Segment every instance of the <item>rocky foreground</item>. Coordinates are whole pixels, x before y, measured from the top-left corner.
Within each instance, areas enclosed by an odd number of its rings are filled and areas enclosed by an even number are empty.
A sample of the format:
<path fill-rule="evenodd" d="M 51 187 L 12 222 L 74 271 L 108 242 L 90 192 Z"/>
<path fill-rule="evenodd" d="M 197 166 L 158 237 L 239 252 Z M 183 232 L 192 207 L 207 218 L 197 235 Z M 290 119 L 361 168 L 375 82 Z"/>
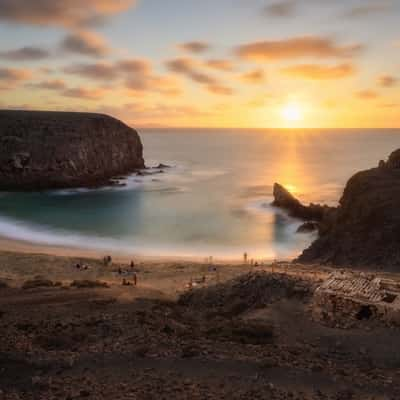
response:
<path fill-rule="evenodd" d="M 304 206 L 279 185 L 275 185 L 275 205 L 285 208 L 292 216 L 317 223 L 319 238 L 295 261 L 302 263 L 314 263 L 329 264 L 337 266 L 366 267 L 373 267 L 388 270 L 400 270 L 400 262 L 400 149 L 391 154 L 387 162 L 381 161 L 378 167 L 355 174 L 347 183 L 337 208 L 317 205 Z"/>
<path fill-rule="evenodd" d="M 317 268 L 290 273 L 287 266 L 264 266 L 221 283 L 213 282 L 171 297 L 151 294 L 142 281 L 153 269 L 138 266 L 139 287 L 120 287 L 115 285 L 58 283 L 36 278 L 15 287 L 4 284 L 0 291 L 0 398 L 5 400 L 30 399 L 139 399 L 203 399 L 380 400 L 394 400 L 400 398 L 400 355 L 394 350 L 400 346 L 400 328 L 384 326 L 380 321 L 355 319 L 351 329 L 343 329 L 314 320 L 312 313 L 312 300 L 315 287 L 327 271 Z M 186 274 L 185 265 L 181 264 L 177 275 Z M 200 266 L 199 270 L 210 271 L 208 266 Z"/>
<path fill-rule="evenodd" d="M 127 174 L 144 167 L 142 143 L 137 132 L 120 121 L 106 115 L 83 113 L 19 111 L 0 111 L 0 190 L 35 190 L 84 186 L 89 187 L 109 184 L 112 178 L 121 175 Z"/>

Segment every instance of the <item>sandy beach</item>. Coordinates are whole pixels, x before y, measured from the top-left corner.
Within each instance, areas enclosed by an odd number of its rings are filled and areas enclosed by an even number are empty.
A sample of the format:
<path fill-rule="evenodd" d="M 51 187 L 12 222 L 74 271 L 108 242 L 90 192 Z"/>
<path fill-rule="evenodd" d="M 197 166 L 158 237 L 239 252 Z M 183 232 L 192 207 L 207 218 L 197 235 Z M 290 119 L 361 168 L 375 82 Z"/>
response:
<path fill-rule="evenodd" d="M 314 289 L 330 275 L 332 268 L 279 263 L 254 266 L 237 263 L 211 263 L 167 259 L 136 260 L 132 271 L 128 260 L 114 260 L 112 265 L 104 266 L 102 254 L 90 254 L 2 241 L 0 255 L 0 328 L 3 333 L 0 340 L 0 398 L 5 400 L 28 399 L 73 399 L 90 398 L 153 399 L 155 395 L 179 399 L 193 398 L 198 399 L 241 399 L 256 398 L 313 400 L 374 399 L 396 399 L 400 392 L 397 379 L 400 373 L 398 355 L 391 350 L 399 340 L 398 327 L 389 329 L 377 321 L 356 321 L 345 330 L 313 320 L 310 311 Z M 133 274 L 137 275 L 137 286 L 133 286 Z M 400 279 L 397 274 L 390 274 L 391 278 Z M 132 285 L 122 285 L 124 279 Z"/>

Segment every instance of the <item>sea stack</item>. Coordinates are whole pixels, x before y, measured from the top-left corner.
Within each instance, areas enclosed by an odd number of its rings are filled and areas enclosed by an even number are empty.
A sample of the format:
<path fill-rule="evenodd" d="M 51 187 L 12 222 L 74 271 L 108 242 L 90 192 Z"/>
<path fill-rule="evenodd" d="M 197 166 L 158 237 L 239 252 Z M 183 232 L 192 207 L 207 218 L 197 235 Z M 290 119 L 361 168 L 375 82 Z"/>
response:
<path fill-rule="evenodd" d="M 140 138 L 137 132 L 122 122 L 107 115 L 88 113 L 28 111 L 18 111 L 0 110 L 0 190 L 37 190 L 78 187 L 91 187 L 107 185 L 113 177 L 128 174 L 144 167 L 143 148 Z"/>

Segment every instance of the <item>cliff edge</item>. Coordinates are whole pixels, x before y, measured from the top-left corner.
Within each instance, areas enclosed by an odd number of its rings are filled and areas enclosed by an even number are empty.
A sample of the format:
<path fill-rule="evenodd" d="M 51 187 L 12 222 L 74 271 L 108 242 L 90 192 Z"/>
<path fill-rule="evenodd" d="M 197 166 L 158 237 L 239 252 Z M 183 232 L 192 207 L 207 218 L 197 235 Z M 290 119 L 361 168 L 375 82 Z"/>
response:
<path fill-rule="evenodd" d="M 387 161 L 380 161 L 378 167 L 356 173 L 347 183 L 337 208 L 310 204 L 309 206 L 303 205 L 284 188 L 276 183 L 274 187 L 274 200 L 273 204 L 286 210 L 291 216 L 308 221 L 315 221 L 320 235 L 294 262 L 308 264 L 308 263 L 329 264 L 337 266 L 364 267 L 370 267 L 388 270 L 399 270 L 400 264 L 400 150 L 396 150 L 389 157 Z"/>
<path fill-rule="evenodd" d="M 37 190 L 74 187 L 94 187 L 108 184 L 113 177 L 130 173 L 138 169 L 144 168 L 143 147 L 139 136 L 137 132 L 120 121 L 107 115 L 87 113 L 61 112 L 22 111 L 0 110 L 0 190 Z"/>
<path fill-rule="evenodd" d="M 389 269 L 400 269 L 400 149 L 391 154 L 387 162 L 381 161 L 378 167 L 359 172 L 350 179 L 345 188 L 334 218 L 324 220 L 320 227 L 319 238 L 296 260 L 303 263 L 312 263 L 317 262 L 360 267 L 367 266 Z"/>

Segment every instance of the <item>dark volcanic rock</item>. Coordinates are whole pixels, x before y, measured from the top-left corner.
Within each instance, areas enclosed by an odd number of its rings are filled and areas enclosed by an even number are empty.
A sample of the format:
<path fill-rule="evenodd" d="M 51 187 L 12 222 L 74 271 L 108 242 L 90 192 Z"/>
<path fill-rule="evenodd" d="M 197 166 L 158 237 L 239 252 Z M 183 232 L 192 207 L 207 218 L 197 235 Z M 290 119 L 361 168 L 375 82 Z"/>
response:
<path fill-rule="evenodd" d="M 326 214 L 331 212 L 334 208 L 324 205 L 315 204 L 311 204 L 307 206 L 304 205 L 290 193 L 281 185 L 275 182 L 273 191 L 274 199 L 272 205 L 283 209 L 287 211 L 292 217 L 308 221 L 320 221 L 324 218 Z"/>
<path fill-rule="evenodd" d="M 390 155 L 388 162 L 379 162 L 379 167 L 357 173 L 347 183 L 336 214 L 334 218 L 324 220 L 320 227 L 320 237 L 307 249 L 303 253 L 297 261 L 305 263 L 331 263 L 337 265 L 366 266 L 390 268 L 400 268 L 400 149 Z"/>
<path fill-rule="evenodd" d="M 319 224 L 316 222 L 311 221 L 307 221 L 300 226 L 299 227 L 296 232 L 299 233 L 306 233 L 313 232 L 319 229 Z"/>
<path fill-rule="evenodd" d="M 144 162 L 142 154 L 142 144 L 138 133 L 120 121 L 108 116 L 99 114 L 58 112 L 0 111 L 0 189 L 13 190 L 31 190 L 85 186 L 88 187 L 108 184 L 112 177 L 125 174 L 144 167 Z"/>

